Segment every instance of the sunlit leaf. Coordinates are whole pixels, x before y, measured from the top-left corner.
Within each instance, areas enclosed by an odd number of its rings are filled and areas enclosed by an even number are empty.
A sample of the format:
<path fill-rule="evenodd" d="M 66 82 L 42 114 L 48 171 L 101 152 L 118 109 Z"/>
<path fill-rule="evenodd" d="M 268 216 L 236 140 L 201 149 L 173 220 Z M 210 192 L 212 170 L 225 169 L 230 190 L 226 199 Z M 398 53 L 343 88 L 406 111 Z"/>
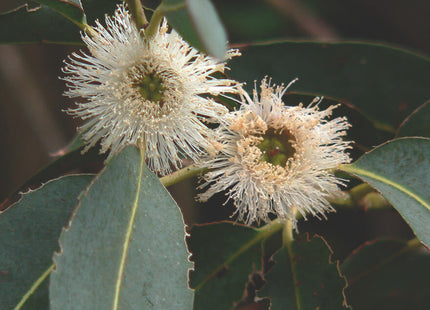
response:
<path fill-rule="evenodd" d="M 407 309 L 420 310 L 428 309 L 428 296 L 430 296 L 430 287 L 427 282 L 430 277 L 430 253 L 426 250 L 415 240 L 408 242 L 393 240 L 379 240 L 367 244 L 356 250 L 341 266 L 342 271 L 348 279 L 349 287 L 349 300 L 354 310 L 378 310 L 382 309 L 401 310 Z"/>
<path fill-rule="evenodd" d="M 163 12 L 166 16 L 171 26 L 182 35 L 185 40 L 195 47 L 221 60 L 225 59 L 226 53 L 227 36 L 225 30 L 213 5 L 209 0 L 163 0 L 161 7 Z"/>
<path fill-rule="evenodd" d="M 23 309 L 35 310 L 36 309 L 48 309 L 48 288 L 46 279 L 52 262 L 52 255 L 58 248 L 58 240 L 62 227 L 66 225 L 73 210 L 77 203 L 77 197 L 88 185 L 92 177 L 88 175 L 79 176 L 68 176 L 47 183 L 40 189 L 24 194 L 21 200 L 0 215 L 0 309 L 13 309 L 19 305 Z"/>
<path fill-rule="evenodd" d="M 107 165 L 80 200 L 80 205 L 71 222 L 71 226 L 64 231 L 60 238 L 61 252 L 54 257 L 56 269 L 51 274 L 50 289 L 51 309 L 170 309 L 173 304 L 175 309 L 192 309 L 193 293 L 188 287 L 188 270 L 192 265 L 188 260 L 188 254 L 184 238 L 185 233 L 182 215 L 175 202 L 154 174 L 147 169 L 137 149 L 128 147 Z"/>
<path fill-rule="evenodd" d="M 426 246 L 430 247 L 430 143 L 430 138 L 403 138 L 387 142 L 364 155 L 357 161 L 349 165 L 341 166 L 342 170 L 357 176 L 364 180 L 380 192 L 396 209 L 411 227 L 416 235 Z"/>

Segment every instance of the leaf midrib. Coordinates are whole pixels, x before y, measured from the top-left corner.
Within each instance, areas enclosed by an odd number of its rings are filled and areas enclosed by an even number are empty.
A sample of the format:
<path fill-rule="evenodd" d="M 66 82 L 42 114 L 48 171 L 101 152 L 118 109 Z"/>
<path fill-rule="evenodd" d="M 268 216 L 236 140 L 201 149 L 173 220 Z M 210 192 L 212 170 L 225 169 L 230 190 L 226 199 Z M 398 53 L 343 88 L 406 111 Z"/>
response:
<path fill-rule="evenodd" d="M 389 256 L 374 264 L 361 273 L 357 274 L 354 278 L 348 278 L 348 283 L 349 287 L 351 287 L 364 278 L 375 273 L 375 272 L 379 270 L 383 267 L 387 265 L 395 259 L 400 257 L 400 256 L 408 254 L 410 252 L 414 251 L 420 247 L 421 247 L 421 243 L 416 239 L 411 239 L 410 241 L 406 242 L 402 248 L 394 252 Z"/>
<path fill-rule="evenodd" d="M 233 253 L 222 262 L 215 268 L 213 272 L 209 273 L 199 284 L 194 287 L 195 293 L 199 290 L 217 274 L 221 270 L 226 266 L 227 266 L 239 257 L 253 246 L 263 240 L 266 239 L 281 229 L 284 226 L 276 224 L 273 225 L 272 229 L 256 229 L 256 235 L 250 240 Z"/>
<path fill-rule="evenodd" d="M 142 179 L 144 166 L 145 163 L 143 154 L 140 153 L 141 161 L 140 159 L 139 172 L 137 186 L 135 197 L 132 207 L 129 223 L 127 229 L 125 236 L 120 262 L 115 288 L 115 292 L 113 306 L 113 310 L 117 310 L 119 305 L 119 301 L 123 278 L 126 260 L 131 238 L 133 227 L 135 220 L 136 215 L 139 202 Z"/>
<path fill-rule="evenodd" d="M 428 203 L 422 198 L 400 184 L 390 180 L 380 175 L 371 172 L 371 171 L 359 168 L 352 164 L 350 165 L 344 165 L 339 168 L 342 170 L 351 173 L 358 176 L 365 176 L 384 183 L 391 186 L 408 195 L 414 199 L 428 210 L 430 211 L 430 204 Z"/>

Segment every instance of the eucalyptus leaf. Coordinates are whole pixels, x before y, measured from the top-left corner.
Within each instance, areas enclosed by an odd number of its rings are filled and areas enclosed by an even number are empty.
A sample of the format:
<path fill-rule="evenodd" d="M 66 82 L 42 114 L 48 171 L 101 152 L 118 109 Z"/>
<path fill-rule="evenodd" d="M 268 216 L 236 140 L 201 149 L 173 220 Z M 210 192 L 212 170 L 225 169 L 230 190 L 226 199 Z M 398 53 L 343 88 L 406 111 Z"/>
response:
<path fill-rule="evenodd" d="M 18 199 L 21 191 L 26 191 L 30 188 L 36 188 L 45 182 L 69 173 L 76 173 L 76 171 L 84 173 L 95 173 L 102 169 L 104 160 L 106 159 L 106 154 L 100 154 L 97 147 L 92 148 L 84 154 L 81 152 L 84 145 L 81 135 L 77 135 L 71 142 L 70 144 L 56 152 L 52 161 L 38 171 L 23 184 L 16 189 L 2 204 L 1 207 L 7 208 L 12 203 Z"/>
<path fill-rule="evenodd" d="M 244 294 L 250 275 L 257 270 L 261 270 L 263 241 L 271 234 L 282 228 L 281 224 L 269 230 L 265 229 L 255 229 L 250 227 L 229 222 L 193 226 L 190 231 L 189 244 L 192 255 L 191 259 L 195 262 L 195 268 L 190 275 L 190 284 L 195 290 L 194 310 L 224 310 L 233 309 L 234 304 L 241 300 Z"/>
<path fill-rule="evenodd" d="M 355 42 L 329 43 L 278 41 L 256 44 L 248 44 L 241 46 L 242 56 L 233 58 L 229 65 L 231 69 L 231 77 L 247 83 L 249 87 L 266 76 L 272 77 L 275 84 L 288 83 L 296 77 L 300 80 L 289 89 L 295 92 L 321 95 L 357 107 L 378 128 L 394 133 L 399 124 L 414 110 L 428 99 L 429 94 L 428 87 L 430 83 L 430 62 L 428 58 L 400 49 L 391 47 L 387 45 Z"/>
<path fill-rule="evenodd" d="M 275 265 L 268 273 L 265 278 L 267 282 L 266 286 L 258 293 L 260 297 L 269 297 L 271 302 L 270 310 L 287 309 L 291 310 L 338 309 L 349 309 L 344 296 L 344 290 L 346 286 L 346 282 L 344 278 L 340 273 L 339 268 L 337 263 L 331 261 L 331 250 L 322 238 L 317 236 L 310 239 L 308 234 L 304 234 L 295 237 L 290 246 L 283 246 L 274 256 Z"/>
<path fill-rule="evenodd" d="M 408 309 L 419 310 L 428 309 L 428 296 L 430 296 L 430 287 L 427 282 L 430 277 L 430 252 L 423 248 L 416 239 L 409 242 L 394 240 L 379 240 L 367 243 L 353 252 L 351 256 L 347 258 L 341 266 L 342 271 L 348 279 L 349 287 L 349 300 L 354 310 L 377 310 L 381 309 L 400 310 Z"/>
<path fill-rule="evenodd" d="M 82 7 L 79 0 L 59 1 L 61 0 L 41 0 L 36 2 L 43 3 L 35 7 L 27 5 L 21 6 L 11 11 L 0 14 L 0 44 L 50 43 L 82 45 L 80 34 L 81 29 L 77 25 L 86 23 L 86 18 L 92 26 L 97 18 L 103 23 L 105 14 L 111 15 L 118 4 L 123 2 L 119 0 L 82 0 Z"/>
<path fill-rule="evenodd" d="M 193 292 L 188 286 L 188 270 L 193 265 L 189 262 L 187 249 L 184 238 L 185 234 L 183 218 L 179 208 L 155 175 L 147 169 L 137 149 L 133 147 L 128 147 L 116 157 L 112 159 L 80 200 L 80 205 L 72 219 L 70 227 L 63 231 L 60 238 L 60 253 L 54 256 L 55 268 L 51 275 L 50 288 L 50 301 L 51 309 L 156 309 L 165 310 L 173 307 L 177 309 L 191 309 L 193 301 Z"/>
<path fill-rule="evenodd" d="M 21 200 L 0 214 L 0 309 L 41 309 L 47 309 L 49 304 L 48 297 L 48 288 L 46 278 L 52 264 L 52 255 L 58 248 L 58 239 L 62 227 L 66 225 L 73 210 L 77 203 L 77 197 L 88 185 L 93 176 L 87 175 L 68 176 L 49 182 L 39 189 L 24 194 Z"/>
<path fill-rule="evenodd" d="M 220 60 L 224 60 L 227 52 L 227 35 L 213 4 L 208 0 L 164 0 L 159 8 L 168 19 L 170 25 L 177 31 L 178 31 L 187 42 L 198 49 L 203 51 L 211 55 Z"/>
<path fill-rule="evenodd" d="M 82 25 L 86 23 L 86 17 L 83 9 L 80 0 L 33 0 L 39 3 L 51 8 L 65 17 L 78 25 Z"/>
<path fill-rule="evenodd" d="M 400 126 L 398 130 L 397 136 L 400 137 L 415 136 L 430 137 L 430 100 L 422 105 L 413 112 Z"/>
<path fill-rule="evenodd" d="M 85 11 L 86 16 L 89 24 L 94 26 L 94 21 L 98 19 L 99 21 L 103 23 L 106 14 L 108 15 L 112 15 L 117 7 L 117 5 L 124 2 L 121 0 L 82 0 L 82 5 Z"/>
<path fill-rule="evenodd" d="M 381 145 L 364 155 L 357 161 L 349 165 L 342 166 L 341 169 L 362 179 L 380 192 L 396 209 L 411 227 L 418 238 L 428 247 L 430 247 L 430 144 L 430 138 L 400 138 Z"/>
<path fill-rule="evenodd" d="M 79 33 L 79 28 L 74 24 L 62 16 L 54 10 L 44 5 L 32 8 L 27 5 L 23 5 L 11 11 L 0 14 L 0 44 L 9 44 L 48 43 L 71 44 L 82 44 Z"/>

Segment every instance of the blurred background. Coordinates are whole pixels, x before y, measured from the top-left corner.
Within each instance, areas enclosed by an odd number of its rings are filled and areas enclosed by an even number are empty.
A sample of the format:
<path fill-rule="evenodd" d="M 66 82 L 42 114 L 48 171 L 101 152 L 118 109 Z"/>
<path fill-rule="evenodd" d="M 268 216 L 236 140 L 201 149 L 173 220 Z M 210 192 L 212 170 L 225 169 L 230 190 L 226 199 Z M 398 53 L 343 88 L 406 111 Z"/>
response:
<path fill-rule="evenodd" d="M 396 46 L 405 48 L 424 55 L 430 55 L 430 1 L 422 0 L 327 0 L 323 1 L 311 0 L 213 0 L 225 25 L 232 45 L 242 43 L 287 38 L 297 40 L 305 39 L 329 42 L 339 40 L 357 40 L 387 43 Z M 70 99 L 61 96 L 65 89 L 64 83 L 57 77 L 62 76 L 61 68 L 67 55 L 83 47 L 75 46 L 44 44 L 33 44 L 29 45 L 0 45 L 0 202 L 3 201 L 43 167 L 53 160 L 56 153 L 67 145 L 73 139 L 78 122 L 61 111 L 72 105 Z M 359 229 L 367 225 L 373 228 L 356 241 L 359 243 L 381 232 L 389 232 L 392 225 L 396 225 L 400 234 L 410 236 L 409 230 L 393 211 L 393 219 L 382 222 L 364 213 L 342 214 L 338 224 L 349 226 L 338 229 Z M 225 218 L 232 210 L 228 208 L 217 208 L 215 212 L 203 207 L 199 216 L 189 211 L 187 222 L 194 222 L 197 217 L 204 221 Z M 194 206 L 194 197 L 183 197 L 178 193 L 193 189 L 195 184 L 189 182 L 172 188 L 181 206 Z M 0 12 L 11 10 L 27 2 L 14 0 L 0 0 Z M 100 161 L 96 164 L 75 172 L 94 172 L 101 168 Z M 143 1 L 146 6 L 155 8 L 159 1 Z M 356 227 L 344 220 L 345 215 L 355 219 Z M 317 232 L 321 224 L 310 222 L 306 225 L 311 225 Z M 338 255 L 342 257 L 356 244 L 349 247 Z M 225 199 L 221 196 L 212 204 L 219 204 Z M 118 1 L 110 0 L 111 8 Z M 336 222 L 337 215 L 333 217 L 332 223 Z"/>

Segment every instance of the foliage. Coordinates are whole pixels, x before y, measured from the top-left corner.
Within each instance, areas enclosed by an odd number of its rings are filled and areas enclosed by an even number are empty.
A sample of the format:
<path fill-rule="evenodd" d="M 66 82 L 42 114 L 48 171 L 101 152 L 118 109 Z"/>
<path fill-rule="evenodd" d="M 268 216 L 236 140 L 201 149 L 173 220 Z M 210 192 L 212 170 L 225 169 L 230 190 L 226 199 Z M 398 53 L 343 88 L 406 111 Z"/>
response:
<path fill-rule="evenodd" d="M 79 137 L 51 163 L 10 196 L 5 204 L 8 208 L 0 214 L 0 309 L 214 309 L 244 309 L 251 304 L 262 309 L 427 309 L 430 291 L 426 283 L 430 268 L 430 112 L 429 108 L 430 62 L 428 57 L 387 44 L 353 41 L 320 42 L 276 39 L 234 45 L 243 53 L 229 62 L 227 76 L 245 83 L 244 87 L 248 92 L 255 81 L 270 76 L 275 84 L 288 83 L 298 76 L 300 80 L 286 92 L 285 103 L 292 106 L 309 103 L 316 95 L 327 97 L 320 105 L 341 103 L 338 114 L 346 115 L 352 124 L 350 136 L 354 140 L 351 163 L 340 166 L 336 174 L 350 181 L 341 197 L 329 197 L 332 206 L 361 227 L 370 221 L 357 222 L 365 216 L 376 216 L 378 227 L 391 219 L 395 211 L 405 221 L 398 225 L 407 231 L 400 239 L 380 239 L 378 235 L 366 236 L 364 244 L 352 252 L 348 245 L 358 241 L 338 233 L 331 239 L 331 216 L 321 225 L 297 215 L 298 227 L 295 231 L 291 223 L 275 219 L 266 225 L 245 225 L 231 221 L 195 220 L 190 224 L 186 210 L 198 207 L 188 199 L 190 206 L 177 205 L 166 187 L 205 172 L 191 165 L 168 176 L 159 177 L 149 170 L 139 149 L 131 145 L 107 162 L 93 150 L 84 154 L 80 152 L 84 143 Z M 113 12 L 118 1 L 84 0 L 36 0 L 37 4 L 28 4 L 0 14 L 0 44 L 24 44 L 43 43 L 81 45 L 80 32 L 91 33 L 95 20 Z M 164 0 L 154 9 L 145 9 L 151 23 L 166 17 L 170 26 L 195 48 L 223 61 L 227 52 L 227 33 L 213 4 L 208 0 Z M 63 175 L 86 165 L 105 166 L 96 174 Z M 221 9 L 221 15 L 234 19 L 233 26 L 242 23 L 231 11 Z M 222 208 L 219 197 L 215 197 L 202 208 Z M 27 187 L 57 177 L 33 191 Z M 260 27 L 268 27 L 279 20 L 268 18 Z M 349 256 L 337 255 L 345 246 Z M 191 197 L 196 194 L 191 190 L 183 195 Z M 222 102 L 236 98 L 215 98 Z M 235 209 L 228 201 L 226 210 Z M 7 205 L 20 195 L 20 201 Z M 273 14 L 263 10 L 262 16 Z"/>

